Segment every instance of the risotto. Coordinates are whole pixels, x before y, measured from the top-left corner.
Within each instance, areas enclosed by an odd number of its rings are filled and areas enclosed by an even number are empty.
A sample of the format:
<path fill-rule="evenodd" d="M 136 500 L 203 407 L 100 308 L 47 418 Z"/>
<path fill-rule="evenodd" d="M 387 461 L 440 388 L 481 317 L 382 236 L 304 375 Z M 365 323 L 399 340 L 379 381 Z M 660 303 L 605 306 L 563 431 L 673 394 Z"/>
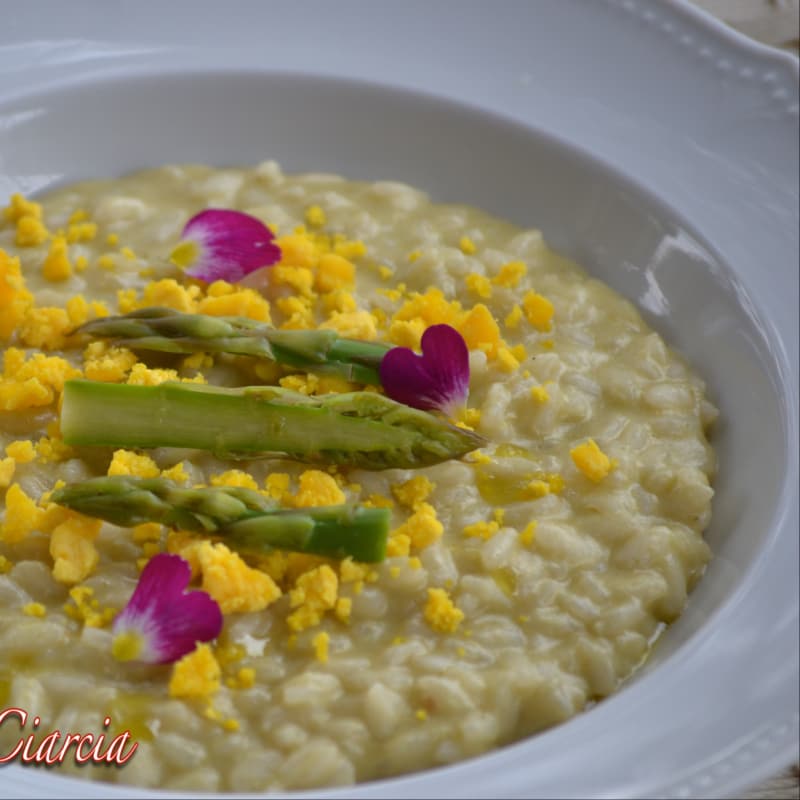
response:
<path fill-rule="evenodd" d="M 0 540 L 0 709 L 19 708 L 41 719 L 38 730 L 7 717 L 0 727 L 0 756 L 9 754 L 20 737 L 43 731 L 129 733 L 139 747 L 124 768 L 78 764 L 69 756 L 58 768 L 63 774 L 175 790 L 264 791 L 349 784 L 457 762 L 562 722 L 611 693 L 642 664 L 665 625 L 676 619 L 711 556 L 701 534 L 709 522 L 715 457 L 705 435 L 716 414 L 701 379 L 643 321 L 633 305 L 548 248 L 541 235 L 464 206 L 432 204 L 423 192 L 397 182 L 358 183 L 328 174 L 285 175 L 274 161 L 249 169 L 172 166 L 57 190 L 36 204 L 16 195 L 0 217 L 0 339 L 5 349 L 0 391 L 0 490 L 5 498 Z M 226 386 L 274 384 L 311 396 L 364 389 L 338 377 L 308 374 L 253 357 L 203 353 L 163 355 L 73 337 L 72 330 L 88 320 L 154 306 L 210 315 L 239 315 L 287 330 L 326 327 L 346 337 L 418 349 L 423 332 L 439 322 L 456 327 L 469 347 L 469 401 L 457 422 L 487 441 L 466 456 L 423 468 L 374 470 L 273 458 L 231 461 L 192 449 L 69 446 L 62 440 L 58 413 L 65 380 L 76 378 L 147 386 L 171 380 Z M 391 511 L 387 559 L 372 564 L 278 551 L 246 557 L 151 522 L 127 529 L 81 516 L 47 502 L 55 486 L 109 474 L 169 478 L 182 485 L 246 486 L 289 508 L 352 503 Z M 194 581 L 217 601 L 225 617 L 221 635 L 173 665 L 118 660 L 113 651 L 112 619 L 127 603 L 147 561 L 163 551 L 183 556 L 193 569 Z M 192 280 L 168 260 L 189 217 L 208 207 L 242 210 L 270 226 L 281 249 L 280 262 L 235 283 Z"/>

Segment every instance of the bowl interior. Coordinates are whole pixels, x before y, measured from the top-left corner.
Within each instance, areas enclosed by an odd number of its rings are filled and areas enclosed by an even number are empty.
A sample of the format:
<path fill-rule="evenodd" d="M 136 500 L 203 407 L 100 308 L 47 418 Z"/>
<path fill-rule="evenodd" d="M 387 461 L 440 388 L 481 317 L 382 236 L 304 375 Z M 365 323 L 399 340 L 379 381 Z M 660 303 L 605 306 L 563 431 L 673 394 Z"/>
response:
<path fill-rule="evenodd" d="M 403 91 L 311 76 L 245 73 L 124 76 L 60 86 L 47 93 L 17 97 L 0 105 L 0 204 L 14 191 L 38 192 L 79 179 L 118 175 L 141 167 L 192 161 L 223 165 L 255 163 L 272 157 L 288 171 L 328 171 L 363 180 L 396 179 L 427 190 L 438 201 L 472 204 L 523 226 L 540 227 L 550 244 L 636 303 L 646 318 L 707 380 L 710 396 L 722 412 L 713 436 L 720 462 L 712 524 L 707 536 L 716 556 L 691 599 L 687 613 L 666 634 L 644 676 L 687 643 L 738 588 L 746 571 L 771 547 L 773 518 L 785 480 L 788 444 L 784 384 L 774 353 L 779 345 L 735 277 L 676 210 L 668 208 L 624 174 L 542 133 L 466 107 Z"/>

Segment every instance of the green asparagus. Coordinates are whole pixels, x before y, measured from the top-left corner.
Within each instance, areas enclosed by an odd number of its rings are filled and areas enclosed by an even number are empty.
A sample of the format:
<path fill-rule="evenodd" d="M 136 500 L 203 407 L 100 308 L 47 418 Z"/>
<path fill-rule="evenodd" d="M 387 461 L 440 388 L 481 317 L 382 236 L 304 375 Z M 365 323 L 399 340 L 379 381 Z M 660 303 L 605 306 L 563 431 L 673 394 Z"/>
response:
<path fill-rule="evenodd" d="M 124 527 L 130 527 L 146 522 L 156 522 L 177 528 L 218 536 L 234 549 L 244 552 L 263 553 L 275 548 L 341 558 L 349 556 L 360 562 L 377 562 L 385 559 L 390 517 L 388 509 L 358 507 L 351 505 L 296 509 L 280 509 L 256 491 L 235 487 L 183 488 L 164 478 L 145 479 L 129 476 L 110 476 L 91 479 L 59 488 L 52 493 L 50 500 L 86 515 L 102 519 Z"/>
<path fill-rule="evenodd" d="M 282 455 L 303 461 L 345 464 L 373 470 L 422 467 L 462 456 L 486 443 L 482 437 L 423 411 L 414 409 L 372 392 L 341 393 L 312 397 L 277 387 L 246 387 L 234 389 L 201 384 L 168 382 L 155 386 L 115 384 L 76 379 L 65 382 L 61 415 L 61 431 L 66 444 L 137 448 L 160 447 L 182 447 L 206 450 L 225 458 L 248 458 Z"/>
<path fill-rule="evenodd" d="M 107 338 L 117 345 L 134 349 L 175 353 L 210 352 L 252 356 L 269 359 L 302 371 L 338 375 L 348 380 L 380 386 L 379 366 L 384 355 L 390 349 L 388 345 L 343 338 L 332 330 L 279 330 L 244 317 L 230 316 L 219 317 L 184 313 L 167 308 L 150 307 L 119 316 L 98 318 L 81 325 L 75 332 L 98 338 Z"/>

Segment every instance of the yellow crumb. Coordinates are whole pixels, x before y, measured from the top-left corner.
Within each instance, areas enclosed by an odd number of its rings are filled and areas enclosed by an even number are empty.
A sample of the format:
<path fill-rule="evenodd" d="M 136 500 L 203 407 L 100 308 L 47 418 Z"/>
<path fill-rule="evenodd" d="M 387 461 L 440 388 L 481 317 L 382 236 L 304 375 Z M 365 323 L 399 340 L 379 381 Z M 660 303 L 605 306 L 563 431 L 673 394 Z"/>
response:
<path fill-rule="evenodd" d="M 435 588 L 428 588 L 428 597 L 423 614 L 425 619 L 434 630 L 443 633 L 454 633 L 464 617 L 464 613 L 456 607 L 445 589 Z"/>
<path fill-rule="evenodd" d="M 484 521 L 479 521 L 475 523 L 468 525 L 463 528 L 463 536 L 470 538 L 480 538 L 487 540 L 496 534 L 499 529 L 499 523 L 493 520 L 488 522 Z"/>
<path fill-rule="evenodd" d="M 42 209 L 41 205 L 33 201 L 29 201 L 21 193 L 16 193 L 11 196 L 8 206 L 3 209 L 3 216 L 7 221 L 16 223 L 23 217 L 28 217 L 41 218 L 42 214 Z"/>
<path fill-rule="evenodd" d="M 248 566 L 239 555 L 231 551 L 222 543 L 213 544 L 206 540 L 199 544 L 196 551 L 202 575 L 202 587 L 219 605 L 224 614 L 260 611 L 281 597 L 281 591 L 270 576 L 263 572 Z"/>
<path fill-rule="evenodd" d="M 326 215 L 323 209 L 317 205 L 312 205 L 306 209 L 304 217 L 307 225 L 310 227 L 321 227 L 325 225 L 327 221 Z"/>
<path fill-rule="evenodd" d="M 524 529 L 520 532 L 519 537 L 520 543 L 526 546 L 531 546 L 535 536 L 536 522 L 535 520 L 528 523 Z"/>
<path fill-rule="evenodd" d="M 289 593 L 290 605 L 293 610 L 286 620 L 287 624 L 292 631 L 298 632 L 319 624 L 325 611 L 332 609 L 336 606 L 338 590 L 338 579 L 335 572 L 326 563 L 316 568 L 302 574 L 298 579 L 294 589 Z"/>
<path fill-rule="evenodd" d="M 346 502 L 346 496 L 332 476 L 319 470 L 305 470 L 299 477 L 299 489 L 291 501 L 294 506 L 300 508 L 309 507 L 338 505 Z"/>
<path fill-rule="evenodd" d="M 286 473 L 271 473 L 265 480 L 265 491 L 271 498 L 282 504 L 287 502 L 289 492 L 290 476 Z"/>
<path fill-rule="evenodd" d="M 516 287 L 527 272 L 527 267 L 523 261 L 513 261 L 507 263 L 501 267 L 498 273 L 493 279 L 493 283 L 501 287 L 512 288 Z"/>
<path fill-rule="evenodd" d="M 533 386 L 530 391 L 531 396 L 533 400 L 540 404 L 548 402 L 550 398 L 549 394 L 547 390 L 544 386 Z"/>
<path fill-rule="evenodd" d="M 49 233 L 46 227 L 38 217 L 30 215 L 19 217 L 16 226 L 16 235 L 15 242 L 18 247 L 28 247 L 40 245 L 47 240 Z"/>
<path fill-rule="evenodd" d="M 45 606 L 41 603 L 37 602 L 31 602 L 26 604 L 22 608 L 22 612 L 26 615 L 36 617 L 42 617 L 46 616 L 47 611 Z"/>
<path fill-rule="evenodd" d="M 443 532 L 443 524 L 438 520 L 435 508 L 426 502 L 419 502 L 413 513 L 405 522 L 392 532 L 392 538 L 402 534 L 408 537 L 411 546 L 417 549 L 421 549 L 428 546 L 439 539 Z"/>
<path fill-rule="evenodd" d="M 519 305 L 515 304 L 510 313 L 506 316 L 505 321 L 506 327 L 513 330 L 517 328 L 522 318 L 522 310 Z"/>
<path fill-rule="evenodd" d="M 72 587 L 69 591 L 69 595 L 72 602 L 67 602 L 63 607 L 66 615 L 88 627 L 102 628 L 110 624 L 117 612 L 116 608 L 108 607 L 101 609 L 98 601 L 94 596 L 94 590 L 88 586 L 83 585 Z"/>
<path fill-rule="evenodd" d="M 118 475 L 131 475 L 142 478 L 154 478 L 159 476 L 160 471 L 157 465 L 149 456 L 142 454 L 138 454 L 128 450 L 123 449 L 119 449 L 114 452 L 112 460 L 106 473 L 111 476 Z"/>
<path fill-rule="evenodd" d="M 340 621 L 345 623 L 349 621 L 352 609 L 352 599 L 347 597 L 339 597 L 336 602 L 334 609 L 334 614 Z"/>
<path fill-rule="evenodd" d="M 471 273 L 466 276 L 465 281 L 468 290 L 473 293 L 484 299 L 489 299 L 492 295 L 492 288 L 490 280 L 483 275 L 475 273 Z"/>
<path fill-rule="evenodd" d="M 211 486 L 248 488 L 255 491 L 258 490 L 258 485 L 254 478 L 249 474 L 240 470 L 232 469 L 223 473 L 212 475 L 210 479 Z"/>
<path fill-rule="evenodd" d="M 469 350 L 480 349 L 485 351 L 489 357 L 494 357 L 501 340 L 498 324 L 487 307 L 483 304 L 476 304 L 456 327 L 464 338 Z"/>
<path fill-rule="evenodd" d="M 410 509 L 415 510 L 421 503 L 425 501 L 434 489 L 436 485 L 423 475 L 418 475 L 403 483 L 392 486 L 392 492 L 397 500 L 403 505 Z"/>
<path fill-rule="evenodd" d="M 203 698 L 214 694 L 220 687 L 221 670 L 209 645 L 200 643 L 194 651 L 186 655 L 174 664 L 168 688 L 169 696 L 179 698 Z"/>
<path fill-rule="evenodd" d="M 313 636 L 312 645 L 314 649 L 316 659 L 321 663 L 325 663 L 328 661 L 329 653 L 329 633 L 322 631 Z"/>
<path fill-rule="evenodd" d="M 67 233 L 67 241 L 71 243 L 92 241 L 96 237 L 97 231 L 97 224 L 89 222 L 74 222 L 68 226 Z"/>
<path fill-rule="evenodd" d="M 16 470 L 16 460 L 10 456 L 3 459 L 0 459 L 0 489 L 5 489 L 10 485 Z"/>
<path fill-rule="evenodd" d="M 513 372 L 519 368 L 520 363 L 512 352 L 507 347 L 500 347 L 497 352 L 497 357 L 498 363 L 502 371 L 507 372 Z"/>
<path fill-rule="evenodd" d="M 68 257 L 68 249 L 66 239 L 62 236 L 55 236 L 52 242 L 48 253 L 43 263 L 42 272 L 46 280 L 53 282 L 58 282 L 68 279 L 72 274 L 72 265 Z"/>
<path fill-rule="evenodd" d="M 549 331 L 552 326 L 552 319 L 554 315 L 554 308 L 551 302 L 545 297 L 531 290 L 526 293 L 523 298 L 523 306 L 528 320 L 533 327 L 541 331 Z"/>
<path fill-rule="evenodd" d="M 469 255 L 474 254 L 477 250 L 475 243 L 467 236 L 463 236 L 459 242 L 459 247 L 464 254 Z"/>
<path fill-rule="evenodd" d="M 94 544 L 103 522 L 78 515 L 74 515 L 54 528 L 50 538 L 50 553 L 54 562 L 52 573 L 55 580 L 61 583 L 74 584 L 82 581 L 92 573 L 99 560 L 99 554 Z"/>
<path fill-rule="evenodd" d="M 161 477 L 180 483 L 186 482 L 190 477 L 186 470 L 183 462 L 179 462 L 172 467 L 161 471 Z"/>
<path fill-rule="evenodd" d="M 10 544 L 14 544 L 23 540 L 32 532 L 41 528 L 45 513 L 24 491 L 18 484 L 14 483 L 9 488 L 5 497 L 5 515 L 0 526 L 0 541 Z"/>
<path fill-rule="evenodd" d="M 19 464 L 28 463 L 35 458 L 35 451 L 31 440 L 18 440 L 10 443 L 5 448 L 6 454 L 15 460 Z"/>
<path fill-rule="evenodd" d="M 613 467 L 611 460 L 600 448 L 592 438 L 570 450 L 570 454 L 574 463 L 584 476 L 596 483 L 600 482 L 612 471 Z"/>

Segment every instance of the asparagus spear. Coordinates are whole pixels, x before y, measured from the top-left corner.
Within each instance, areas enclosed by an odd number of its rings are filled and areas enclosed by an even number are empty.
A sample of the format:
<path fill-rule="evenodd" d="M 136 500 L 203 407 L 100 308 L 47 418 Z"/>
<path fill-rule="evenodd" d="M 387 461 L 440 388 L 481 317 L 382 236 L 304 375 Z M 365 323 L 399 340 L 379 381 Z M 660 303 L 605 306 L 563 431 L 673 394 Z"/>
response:
<path fill-rule="evenodd" d="M 420 410 L 414 409 L 372 392 L 357 392 L 310 397 L 278 387 L 225 388 L 202 384 L 165 383 L 155 386 L 114 384 L 77 379 L 65 382 L 61 415 L 61 431 L 66 444 L 126 447 L 186 447 L 211 451 L 221 457 L 252 457 L 282 454 L 303 461 L 323 461 L 373 469 L 422 467 L 461 456 L 485 443 L 480 436 Z"/>
<path fill-rule="evenodd" d="M 362 562 L 377 562 L 385 558 L 390 519 L 390 511 L 347 505 L 299 509 L 280 509 L 256 491 L 237 487 L 183 488 L 164 478 L 145 479 L 129 476 L 111 476 L 92 479 L 62 487 L 52 492 L 51 501 L 82 513 L 128 528 L 146 522 L 156 522 L 185 530 L 217 534 L 235 549 L 259 554 L 275 548 L 341 558 L 348 556 Z"/>
<path fill-rule="evenodd" d="M 304 371 L 338 375 L 352 381 L 380 385 L 379 364 L 390 346 L 382 344 L 342 338 L 334 330 L 279 330 L 244 317 L 230 316 L 218 317 L 199 314 L 187 314 L 167 308 L 150 307 L 119 316 L 98 318 L 82 325 L 74 332 L 112 340 L 115 344 L 135 349 L 175 353 L 209 352 L 238 354 L 266 358 Z"/>

